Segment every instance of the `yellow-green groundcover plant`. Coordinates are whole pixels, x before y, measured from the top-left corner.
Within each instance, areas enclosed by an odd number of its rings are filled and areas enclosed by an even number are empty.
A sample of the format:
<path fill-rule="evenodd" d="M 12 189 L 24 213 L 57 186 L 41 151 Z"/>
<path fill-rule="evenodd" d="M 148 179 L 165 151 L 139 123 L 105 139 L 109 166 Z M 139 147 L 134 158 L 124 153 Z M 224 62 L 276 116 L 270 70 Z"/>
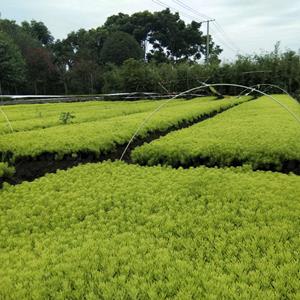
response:
<path fill-rule="evenodd" d="M 74 117 L 71 123 L 79 123 L 103 120 L 114 117 L 153 110 L 164 101 L 142 100 L 140 101 L 116 101 L 112 102 L 108 101 L 93 101 L 81 103 L 66 103 L 21 105 L 3 106 L 2 110 L 6 115 L 11 124 L 14 132 L 27 131 L 41 128 L 42 129 L 61 125 L 60 116 L 63 113 L 70 112 Z M 6 118 L 2 115 L 0 115 L 0 134 L 8 134 L 12 133 L 11 129 Z M 185 101 L 179 99 L 171 102 L 168 106 L 182 105 Z M 201 101 L 209 101 L 215 99 L 212 97 L 206 97 L 201 99 Z"/>
<path fill-rule="evenodd" d="M 244 103 L 225 112 L 213 118 L 179 131 L 172 132 L 166 136 L 135 149 L 132 154 L 133 160 L 141 164 L 155 165 L 160 163 L 175 166 L 194 166 L 204 162 L 210 166 L 230 166 L 234 164 L 249 164 L 254 168 L 269 168 L 281 170 L 285 162 L 292 161 L 300 162 L 300 124 L 290 113 L 277 103 L 268 97 L 262 97 L 256 100 Z M 285 95 L 274 95 L 275 99 L 285 106 L 300 119 L 300 105 L 296 101 Z"/>
<path fill-rule="evenodd" d="M 9 166 L 7 163 L 0 162 L 0 181 L 1 183 L 1 179 L 6 178 L 12 176 L 14 172 L 14 168 Z"/>
<path fill-rule="evenodd" d="M 0 193 L 0 299 L 300 299 L 300 234 L 300 176 L 250 171 L 244 168 L 233 169 L 210 169 L 203 167 L 185 170 L 160 167 L 144 167 L 106 162 L 101 164 L 90 164 L 46 176 L 31 183 L 24 183 L 15 187 L 7 186 Z"/>
<path fill-rule="evenodd" d="M 136 113 L 95 121 L 64 125 L 47 128 L 28 131 L 18 132 L 1 136 L 0 149 L 0 154 L 3 160 L 10 155 L 14 158 L 30 157 L 34 158 L 45 153 L 55 153 L 59 159 L 66 154 L 75 154 L 78 152 L 90 152 L 99 155 L 115 149 L 119 145 L 123 145 L 129 141 L 137 129 L 152 112 L 148 112 Z M 175 105 L 171 103 L 155 114 L 141 129 L 138 134 L 138 137 L 146 137 L 150 132 L 157 131 L 163 131 L 169 128 L 178 126 L 185 121 L 190 121 L 209 114 L 220 111 L 251 99 L 250 97 L 245 97 L 238 99 L 233 97 L 222 100 L 213 100 L 210 98 L 197 99 L 189 101 L 184 101 L 180 104 Z"/>

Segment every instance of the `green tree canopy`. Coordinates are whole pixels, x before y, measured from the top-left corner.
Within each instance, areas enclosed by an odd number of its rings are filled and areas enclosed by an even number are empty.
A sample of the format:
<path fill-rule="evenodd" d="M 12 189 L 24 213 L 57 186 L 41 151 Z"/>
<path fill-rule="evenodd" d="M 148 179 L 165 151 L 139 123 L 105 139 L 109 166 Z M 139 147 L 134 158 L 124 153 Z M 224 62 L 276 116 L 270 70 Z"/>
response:
<path fill-rule="evenodd" d="M 32 20 L 31 19 L 30 23 L 26 21 L 22 22 L 22 27 L 26 32 L 30 34 L 39 41 L 45 46 L 47 46 L 53 43 L 54 39 L 46 25 L 43 22 Z"/>
<path fill-rule="evenodd" d="M 19 49 L 7 35 L 0 31 L 0 93 L 2 94 L 4 88 L 7 92 L 14 85 L 21 83 L 24 79 L 24 69 L 25 63 L 23 58 Z"/>
<path fill-rule="evenodd" d="M 123 31 L 132 35 L 145 50 L 147 44 L 150 44 L 148 55 L 147 54 L 148 60 L 154 60 L 158 62 L 164 62 L 168 60 L 174 61 L 183 60 L 199 60 L 205 52 L 206 38 L 200 30 L 201 23 L 193 21 L 191 24 L 186 24 L 180 17 L 178 13 L 173 13 L 168 9 L 166 9 L 161 11 L 152 13 L 147 11 L 136 13 L 130 16 L 122 13 L 109 17 L 104 25 L 109 31 Z M 211 39 L 211 54 L 218 56 L 222 51 L 222 49 L 214 44 Z"/>
<path fill-rule="evenodd" d="M 104 43 L 103 47 L 101 51 L 101 55 L 100 55 L 102 62 L 108 63 L 113 63 L 117 65 L 121 65 L 124 61 L 130 58 L 139 59 L 143 59 L 143 53 L 142 49 L 135 39 L 130 35 L 124 32 L 115 32 L 110 35 Z"/>

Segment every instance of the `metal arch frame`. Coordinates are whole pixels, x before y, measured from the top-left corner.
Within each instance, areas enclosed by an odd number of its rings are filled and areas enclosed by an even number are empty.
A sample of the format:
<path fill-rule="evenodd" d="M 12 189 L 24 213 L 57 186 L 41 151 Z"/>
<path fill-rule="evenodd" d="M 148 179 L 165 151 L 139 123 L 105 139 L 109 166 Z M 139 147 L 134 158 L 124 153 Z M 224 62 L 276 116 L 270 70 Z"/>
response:
<path fill-rule="evenodd" d="M 250 93 L 255 91 L 256 92 L 271 99 L 271 100 L 275 102 L 285 109 L 288 113 L 292 115 L 294 119 L 298 122 L 300 127 L 300 118 L 290 110 L 287 106 L 283 104 L 272 96 L 265 93 L 255 88 L 237 84 L 221 83 L 210 84 L 202 83 L 202 85 L 185 91 L 178 94 L 173 97 L 157 107 L 154 111 L 149 114 L 136 130 L 126 146 L 120 158 L 120 160 L 122 160 L 128 149 L 142 127 L 149 121 L 152 116 L 168 103 L 173 100 L 185 94 L 195 91 L 205 89 L 203 88 L 222 86 L 230 86 L 235 87 L 242 88 L 245 90 L 250 90 Z"/>
<path fill-rule="evenodd" d="M 266 83 L 262 84 L 258 84 L 251 86 L 251 88 L 256 87 L 260 88 L 258 87 L 262 86 L 273 87 L 278 89 L 283 92 L 287 95 L 292 99 L 295 101 L 295 99 L 285 90 L 279 86 L 277 85 Z M 244 89 L 237 97 L 241 97 L 247 90 L 248 89 Z M 296 102 L 298 103 L 297 100 Z M 251 91 L 250 92 L 251 94 Z"/>
<path fill-rule="evenodd" d="M 0 110 L 4 117 L 6 121 L 10 128 L 12 134 L 14 131 L 10 121 L 9 120 L 6 114 L 1 107 L 0 105 Z"/>

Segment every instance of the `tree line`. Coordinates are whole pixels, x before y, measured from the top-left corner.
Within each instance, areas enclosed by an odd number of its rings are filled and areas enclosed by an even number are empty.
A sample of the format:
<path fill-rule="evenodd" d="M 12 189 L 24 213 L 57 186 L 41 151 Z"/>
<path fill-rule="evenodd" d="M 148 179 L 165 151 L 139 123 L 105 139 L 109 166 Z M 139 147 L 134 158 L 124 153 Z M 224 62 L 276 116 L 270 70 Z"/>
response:
<path fill-rule="evenodd" d="M 193 21 L 189 25 L 181 19 L 178 13 L 173 13 L 168 9 L 160 11 L 152 13 L 147 11 L 135 13 L 131 15 L 119 13 L 108 18 L 102 26 L 88 30 L 82 29 L 69 33 L 65 39 L 55 40 L 44 23 L 33 20 L 29 22 L 25 21 L 19 24 L 12 20 L 0 20 L 0 94 L 87 94 L 142 91 L 147 92 L 171 93 L 186 90 L 196 86 L 203 82 L 218 82 L 237 83 L 245 85 L 252 85 L 262 83 L 271 83 L 279 85 L 291 92 L 296 92 L 300 90 L 300 57 L 296 52 L 288 50 L 280 53 L 278 43 L 273 52 L 256 55 L 238 56 L 234 62 L 226 63 L 221 63 L 219 56 L 223 50 L 210 38 L 210 58 L 208 63 L 203 63 L 203 57 L 206 51 L 206 37 L 201 30 L 201 23 Z M 223 93 L 235 93 L 234 89 L 224 88 Z"/>

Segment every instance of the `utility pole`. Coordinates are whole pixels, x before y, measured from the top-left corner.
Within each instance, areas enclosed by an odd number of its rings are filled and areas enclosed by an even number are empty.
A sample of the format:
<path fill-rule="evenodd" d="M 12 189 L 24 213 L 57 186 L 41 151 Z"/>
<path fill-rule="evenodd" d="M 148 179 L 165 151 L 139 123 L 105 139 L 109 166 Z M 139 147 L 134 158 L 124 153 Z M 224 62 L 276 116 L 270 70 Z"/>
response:
<path fill-rule="evenodd" d="M 145 39 L 145 41 L 143 43 L 144 56 L 144 60 L 146 63 L 147 59 L 147 39 Z"/>
<path fill-rule="evenodd" d="M 210 41 L 209 30 L 210 22 L 216 21 L 214 20 L 216 19 L 212 19 L 210 20 L 203 21 L 200 23 L 206 23 L 207 25 L 207 33 L 206 48 L 206 62 L 208 65 L 209 61 L 209 57 L 210 53 L 209 45 Z"/>

